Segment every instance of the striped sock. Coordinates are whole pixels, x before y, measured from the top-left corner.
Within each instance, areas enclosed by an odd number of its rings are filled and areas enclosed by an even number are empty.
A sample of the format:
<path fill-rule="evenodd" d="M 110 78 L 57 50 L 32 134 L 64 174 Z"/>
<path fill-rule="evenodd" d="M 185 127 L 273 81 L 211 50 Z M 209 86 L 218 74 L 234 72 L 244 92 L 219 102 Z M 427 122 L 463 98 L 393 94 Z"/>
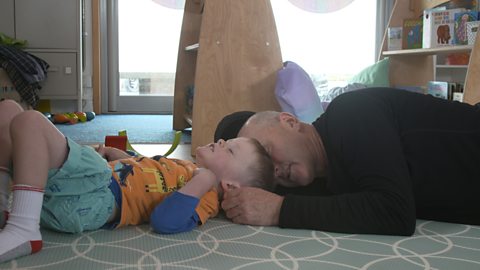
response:
<path fill-rule="evenodd" d="M 0 233 L 0 263 L 5 262 L 23 256 L 35 253 L 41 250 L 42 246 L 42 241 L 39 223 L 41 210 L 43 199 L 43 189 L 36 188 L 31 186 L 21 185 L 13 185 L 13 195 L 12 210 L 10 214 L 5 227 Z"/>

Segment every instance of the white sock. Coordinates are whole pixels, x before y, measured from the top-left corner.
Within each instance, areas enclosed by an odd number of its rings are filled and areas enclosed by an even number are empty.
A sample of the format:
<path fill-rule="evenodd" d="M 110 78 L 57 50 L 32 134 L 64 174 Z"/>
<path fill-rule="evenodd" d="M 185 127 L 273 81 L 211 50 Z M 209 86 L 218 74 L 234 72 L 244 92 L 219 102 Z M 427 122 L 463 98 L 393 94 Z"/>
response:
<path fill-rule="evenodd" d="M 43 199 L 43 189 L 22 185 L 15 185 L 13 188 L 13 195 L 12 210 L 6 225 L 0 233 L 0 263 L 37 252 L 42 248 L 42 240 L 39 223 Z"/>
<path fill-rule="evenodd" d="M 10 176 L 8 172 L 1 169 L 4 167 L 0 167 L 0 230 L 5 226 L 8 210 L 8 203 L 10 192 Z"/>

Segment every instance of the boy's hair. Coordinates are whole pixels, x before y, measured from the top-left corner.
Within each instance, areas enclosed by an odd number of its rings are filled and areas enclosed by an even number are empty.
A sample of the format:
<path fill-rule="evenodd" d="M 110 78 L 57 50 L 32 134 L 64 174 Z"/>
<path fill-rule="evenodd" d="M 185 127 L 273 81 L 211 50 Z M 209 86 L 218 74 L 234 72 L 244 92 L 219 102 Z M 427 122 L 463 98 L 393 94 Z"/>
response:
<path fill-rule="evenodd" d="M 259 142 L 259 141 L 253 138 L 248 138 L 251 143 L 255 146 L 255 155 L 252 157 L 253 161 L 249 167 L 247 167 L 250 176 L 247 182 L 249 186 L 261 188 L 272 192 L 276 184 L 274 180 L 274 167 L 273 162 L 270 156 L 263 146 Z"/>

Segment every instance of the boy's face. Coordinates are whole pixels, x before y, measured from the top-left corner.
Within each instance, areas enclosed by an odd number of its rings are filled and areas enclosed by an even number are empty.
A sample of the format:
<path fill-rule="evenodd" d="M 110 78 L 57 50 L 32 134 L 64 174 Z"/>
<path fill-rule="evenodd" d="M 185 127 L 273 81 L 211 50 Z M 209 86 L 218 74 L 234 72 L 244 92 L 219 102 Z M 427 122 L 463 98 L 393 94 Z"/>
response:
<path fill-rule="evenodd" d="M 250 172 L 248 172 L 248 168 L 251 162 L 254 162 L 256 154 L 256 149 L 253 143 L 247 138 L 236 138 L 226 141 L 220 139 L 217 143 L 213 143 L 196 148 L 196 162 L 200 167 L 204 167 L 210 169 L 217 176 L 217 180 L 230 181 L 239 181 L 246 178 Z"/>

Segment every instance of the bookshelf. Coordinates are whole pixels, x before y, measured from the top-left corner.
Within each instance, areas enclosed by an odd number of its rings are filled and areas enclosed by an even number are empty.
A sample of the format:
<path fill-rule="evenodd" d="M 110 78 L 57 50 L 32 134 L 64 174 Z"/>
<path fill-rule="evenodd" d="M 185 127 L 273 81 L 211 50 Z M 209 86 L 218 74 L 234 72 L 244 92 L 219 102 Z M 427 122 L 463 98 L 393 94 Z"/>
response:
<path fill-rule="evenodd" d="M 387 51 L 387 36 L 384 34 L 383 44 L 381 50 L 381 57 L 390 57 L 390 81 L 392 87 L 427 85 L 428 81 L 434 81 L 438 74 L 445 73 L 445 70 L 456 73 L 455 77 L 463 76 L 464 86 L 464 102 L 471 104 L 475 104 L 480 102 L 480 39 L 478 34 L 474 45 L 448 46 L 436 48 Z M 423 14 L 423 10 L 436 6 L 449 1 L 443 0 L 396 0 L 391 16 L 389 20 L 388 27 L 397 27 L 402 26 L 403 20 L 409 18 L 415 18 L 419 17 Z M 444 57 L 449 54 L 454 53 L 463 53 L 470 52 L 470 58 L 468 66 L 458 66 L 437 64 L 437 57 Z"/>
<path fill-rule="evenodd" d="M 215 129 L 219 121 L 226 115 L 235 111 L 244 110 L 258 111 L 265 110 L 276 110 L 280 109 L 275 97 L 274 90 L 277 71 L 283 66 L 276 27 L 270 0 L 186 0 L 179 45 L 174 92 L 173 128 L 180 131 L 192 126 L 192 156 L 197 147 L 212 142 Z M 193 107 L 191 115 L 187 111 L 186 93 L 188 88 L 194 86 Z"/>

